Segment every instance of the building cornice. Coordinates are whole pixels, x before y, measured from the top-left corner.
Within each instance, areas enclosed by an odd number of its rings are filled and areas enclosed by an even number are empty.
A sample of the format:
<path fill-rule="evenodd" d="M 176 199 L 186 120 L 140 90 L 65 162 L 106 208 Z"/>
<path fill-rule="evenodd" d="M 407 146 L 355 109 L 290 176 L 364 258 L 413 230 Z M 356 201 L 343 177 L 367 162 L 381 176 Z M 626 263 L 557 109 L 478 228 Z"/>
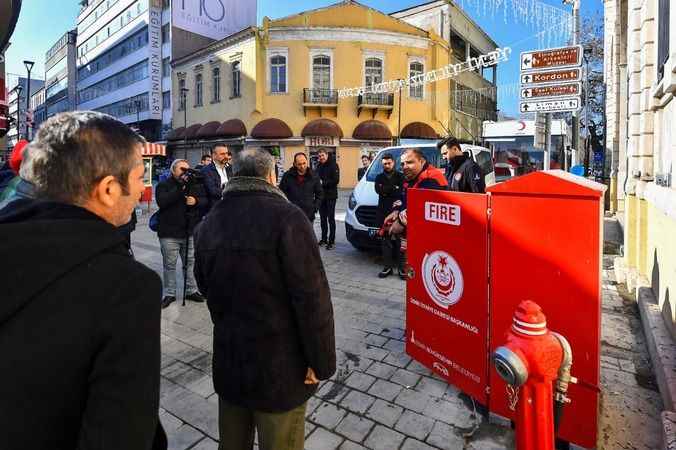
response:
<path fill-rule="evenodd" d="M 269 30 L 269 37 L 270 41 L 316 41 L 359 42 L 376 43 L 388 45 L 395 45 L 425 49 L 429 48 L 432 41 L 430 38 L 422 37 L 409 34 L 389 31 L 360 28 L 315 27 L 271 27 Z"/>
<path fill-rule="evenodd" d="M 197 59 L 200 59 L 224 50 L 230 47 L 248 40 L 255 37 L 258 30 L 256 27 L 250 27 L 245 29 L 207 46 L 192 53 L 171 61 L 172 68 L 175 68 L 184 64 L 190 63 Z"/>

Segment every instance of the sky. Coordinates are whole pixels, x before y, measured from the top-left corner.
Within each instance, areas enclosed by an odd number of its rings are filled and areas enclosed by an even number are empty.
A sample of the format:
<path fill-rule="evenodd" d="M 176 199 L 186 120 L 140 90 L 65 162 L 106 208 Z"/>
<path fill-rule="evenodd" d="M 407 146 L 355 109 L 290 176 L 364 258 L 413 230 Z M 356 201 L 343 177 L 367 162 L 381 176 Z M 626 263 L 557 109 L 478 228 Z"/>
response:
<path fill-rule="evenodd" d="M 510 46 L 512 51 L 509 61 L 501 63 L 498 68 L 498 109 L 511 116 L 518 116 L 518 91 L 515 87 L 518 82 L 519 52 L 551 46 L 559 46 L 567 44 L 564 39 L 540 39 L 535 35 L 543 29 L 536 24 L 524 23 L 524 15 L 529 17 L 530 22 L 536 21 L 527 11 L 515 18 L 510 8 L 506 19 L 502 8 L 492 14 L 491 7 L 499 4 L 526 3 L 534 0 L 455 0 L 501 47 Z M 26 59 L 36 61 L 32 75 L 38 78 L 44 78 L 44 54 L 67 30 L 75 28 L 79 5 L 77 0 L 24 0 L 22 10 L 12 39 L 12 43 L 6 54 L 6 73 L 26 75 L 26 70 L 22 61 Z M 258 5 L 259 24 L 264 16 L 276 18 L 336 3 L 339 0 L 296 0 L 283 2 L 278 0 L 259 0 Z M 360 0 L 363 4 L 388 13 L 423 3 L 427 0 Z M 603 0 L 582 0 L 582 16 L 596 16 L 601 19 L 603 11 Z M 556 8 L 561 11 L 570 11 L 571 7 L 562 5 L 561 0 L 535 0 Z"/>

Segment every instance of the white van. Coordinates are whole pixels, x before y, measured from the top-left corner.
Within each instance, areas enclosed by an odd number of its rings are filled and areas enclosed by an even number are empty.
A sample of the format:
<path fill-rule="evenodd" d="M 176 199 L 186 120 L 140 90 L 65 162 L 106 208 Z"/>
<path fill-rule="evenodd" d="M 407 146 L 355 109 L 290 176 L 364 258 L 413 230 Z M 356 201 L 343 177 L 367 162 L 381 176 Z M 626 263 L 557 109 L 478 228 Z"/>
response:
<path fill-rule="evenodd" d="M 420 145 L 406 145 L 386 148 L 379 151 L 364 176 L 357 184 L 349 199 L 345 220 L 346 236 L 349 242 L 356 248 L 360 250 L 375 248 L 380 245 L 376 235 L 380 225 L 376 223 L 376 212 L 378 201 L 378 195 L 375 191 L 375 177 L 382 172 L 382 156 L 386 153 L 391 153 L 397 163 L 404 149 L 413 147 L 420 148 L 426 156 L 428 162 L 439 168 L 442 160 L 440 153 L 435 144 L 422 144 Z M 474 161 L 478 163 L 484 172 L 486 187 L 495 183 L 495 174 L 490 149 L 478 146 L 461 144 L 462 150 L 471 156 Z"/>

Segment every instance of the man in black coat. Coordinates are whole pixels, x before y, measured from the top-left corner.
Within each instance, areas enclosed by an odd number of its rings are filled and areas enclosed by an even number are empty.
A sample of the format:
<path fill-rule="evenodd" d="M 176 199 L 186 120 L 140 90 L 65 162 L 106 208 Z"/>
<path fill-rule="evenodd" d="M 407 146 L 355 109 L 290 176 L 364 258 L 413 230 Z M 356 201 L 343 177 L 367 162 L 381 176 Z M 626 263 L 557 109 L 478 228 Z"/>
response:
<path fill-rule="evenodd" d="M 320 212 L 321 238 L 319 245 L 326 245 L 327 250 L 333 249 L 335 245 L 336 226 L 335 219 L 335 208 L 338 195 L 338 186 L 340 179 L 340 173 L 339 168 L 334 158 L 329 155 L 326 149 L 322 148 L 318 151 L 318 157 L 319 163 L 317 169 L 318 175 L 321 181 L 323 196 L 319 211 Z"/>
<path fill-rule="evenodd" d="M 304 212 L 311 223 L 314 222 L 316 212 L 318 211 L 322 203 L 323 193 L 320 179 L 314 174 L 309 166 L 307 156 L 303 153 L 297 153 L 294 157 L 293 167 L 284 173 L 279 187 L 287 197 L 289 201 L 297 206 Z"/>
<path fill-rule="evenodd" d="M 382 158 L 383 172 L 377 175 L 375 181 L 375 189 L 379 196 L 376 219 L 378 224 L 382 229 L 386 217 L 392 213 L 394 202 L 402 199 L 403 187 L 405 180 L 404 175 L 396 170 L 393 156 L 389 153 L 385 153 Z M 401 275 L 402 269 L 402 264 L 400 252 L 401 243 L 400 238 L 396 236 L 391 236 L 388 231 L 382 237 L 382 254 L 385 264 L 385 268 L 377 275 L 381 278 L 387 277 L 393 273 L 393 269 L 396 265 Z"/>
<path fill-rule="evenodd" d="M 21 199 L 11 203 L 0 214 L 0 247 L 7 256 L 0 259 L 0 284 L 4 286 L 0 306 L 0 351 L 3 367 L 0 397 L 1 449 L 6 450 L 41 449 L 114 449 L 147 450 L 167 447 L 166 437 L 158 421 L 160 377 L 160 315 L 161 281 L 155 273 L 132 258 L 117 227 L 128 222 L 143 190 L 142 140 L 126 126 L 109 116 L 91 112 L 76 112 L 56 115 L 44 123 L 27 151 L 23 164 L 36 186 L 37 199 Z"/>
<path fill-rule="evenodd" d="M 228 147 L 222 144 L 216 144 L 212 150 L 212 161 L 201 170 L 205 178 L 204 184 L 206 191 L 208 202 L 201 209 L 204 214 L 208 213 L 213 206 L 222 198 L 223 189 L 232 175 L 232 168 L 230 163 L 232 156 Z"/>
<path fill-rule="evenodd" d="M 179 254 L 187 274 L 185 281 L 185 299 L 202 303 L 204 299 L 198 291 L 197 285 L 193 275 L 194 255 L 194 243 L 192 235 L 195 227 L 201 219 L 201 207 L 208 201 L 204 192 L 203 179 L 194 171 L 189 173 L 189 163 L 185 160 L 177 159 L 172 164 L 170 169 L 172 176 L 158 184 L 156 190 L 156 200 L 159 207 L 158 226 L 158 237 L 160 241 L 163 259 L 164 283 L 164 296 L 162 300 L 162 308 L 166 308 L 176 300 L 176 265 Z"/>
<path fill-rule="evenodd" d="M 358 172 L 357 175 L 358 181 L 362 179 L 366 172 L 371 162 L 370 156 L 366 155 L 362 155 L 361 157 L 362 167 L 358 168 Z"/>
<path fill-rule="evenodd" d="M 437 148 L 440 150 L 442 157 L 447 163 L 445 174 L 449 186 L 449 190 L 454 191 L 472 193 L 485 193 L 485 185 L 484 174 L 480 167 L 472 158 L 462 151 L 459 141 L 451 136 L 437 143 Z"/>
<path fill-rule="evenodd" d="M 319 380 L 329 379 L 336 370 L 333 312 L 329 287 L 312 228 L 303 211 L 289 202 L 275 184 L 274 158 L 265 150 L 249 149 L 235 156 L 234 176 L 225 188 L 223 199 L 197 228 L 195 273 L 200 289 L 206 296 L 214 327 L 213 381 L 219 400 L 219 426 L 222 448 L 237 449 L 253 448 L 255 428 L 258 433 L 260 450 L 302 450 L 304 446 L 304 419 L 307 400 L 316 392 Z"/>

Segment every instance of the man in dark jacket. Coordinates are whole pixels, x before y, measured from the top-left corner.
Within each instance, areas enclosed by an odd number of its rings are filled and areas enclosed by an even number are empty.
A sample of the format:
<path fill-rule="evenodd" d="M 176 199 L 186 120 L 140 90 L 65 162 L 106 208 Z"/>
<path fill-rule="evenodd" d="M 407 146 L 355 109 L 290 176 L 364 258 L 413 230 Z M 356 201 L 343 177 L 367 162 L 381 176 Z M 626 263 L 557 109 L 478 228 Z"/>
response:
<path fill-rule="evenodd" d="M 209 165 L 211 164 L 212 160 L 211 154 L 203 154 L 199 164 L 195 166 L 195 170 L 201 171 Z"/>
<path fill-rule="evenodd" d="M 315 216 L 321 205 L 323 193 L 320 179 L 313 173 L 309 166 L 307 156 L 303 153 L 297 153 L 294 157 L 293 167 L 284 173 L 279 187 L 287 197 L 289 201 L 297 206 L 304 212 L 311 223 L 314 222 Z"/>
<path fill-rule="evenodd" d="M 232 168 L 230 163 L 232 156 L 228 147 L 222 144 L 216 144 L 212 150 L 212 162 L 201 170 L 205 178 L 204 184 L 206 191 L 208 201 L 201 209 L 204 214 L 208 213 L 213 206 L 222 198 L 223 189 L 232 175 Z"/>
<path fill-rule="evenodd" d="M 358 172 L 357 175 L 358 181 L 362 179 L 366 172 L 371 162 L 370 156 L 366 155 L 362 155 L 361 157 L 362 167 L 358 168 Z"/>
<path fill-rule="evenodd" d="M 319 163 L 317 169 L 318 175 L 321 181 L 323 195 L 319 211 L 320 212 L 321 238 L 319 245 L 326 245 L 327 250 L 333 249 L 335 245 L 336 226 L 335 219 L 335 208 L 338 195 L 338 186 L 340 178 L 340 173 L 339 168 L 334 159 L 328 153 L 326 149 L 322 148 L 318 151 L 318 157 Z"/>
<path fill-rule="evenodd" d="M 156 273 L 132 259 L 116 227 L 127 223 L 143 189 L 142 140 L 126 126 L 109 116 L 92 112 L 61 113 L 43 123 L 34 142 L 28 148 L 22 164 L 36 183 L 37 200 L 23 199 L 12 202 L 0 214 L 0 247 L 9 258 L 0 258 L 0 283 L 4 288 L 0 305 L 0 350 L 4 367 L 0 389 L 1 449 L 6 450 L 41 449 L 126 449 L 147 450 L 167 447 L 166 438 L 158 421 L 160 353 L 160 312 L 161 282 Z"/>
<path fill-rule="evenodd" d="M 186 160 L 178 159 L 171 164 L 171 177 L 157 185 L 156 192 L 156 200 L 159 207 L 158 226 L 158 237 L 160 241 L 163 259 L 164 283 L 164 296 L 162 300 L 162 308 L 166 308 L 176 300 L 176 265 L 179 253 L 184 269 L 187 273 L 185 295 L 185 299 L 197 302 L 203 302 L 204 298 L 198 291 L 193 273 L 194 257 L 194 243 L 192 235 L 195 227 L 201 218 L 201 207 L 207 200 L 202 185 L 202 180 L 195 178 L 195 171 L 188 177 L 189 165 Z"/>
<path fill-rule="evenodd" d="M 394 202 L 401 200 L 403 187 L 405 180 L 403 174 L 395 169 L 394 157 L 389 153 L 385 153 L 382 157 L 383 172 L 377 175 L 375 181 L 375 188 L 376 192 L 379 196 L 376 218 L 377 222 L 381 228 L 385 225 L 385 218 L 392 213 Z M 385 267 L 379 274 L 379 278 L 385 278 L 392 274 L 395 266 L 398 268 L 400 275 L 402 272 L 400 249 L 400 239 L 396 236 L 391 235 L 389 231 L 382 236 L 382 255 L 385 263 Z"/>
<path fill-rule="evenodd" d="M 473 193 L 485 193 L 485 182 L 483 172 L 478 164 L 472 160 L 472 158 L 462 151 L 460 144 L 454 137 L 449 137 L 437 143 L 437 148 L 440 150 L 442 157 L 446 162 L 445 176 L 449 185 L 449 190 L 453 191 Z"/>
<path fill-rule="evenodd" d="M 257 433 L 260 450 L 302 450 L 304 446 L 304 419 L 307 400 L 316 392 L 319 380 L 329 379 L 335 373 L 336 361 L 333 313 L 329 287 L 312 228 L 303 211 L 289 202 L 275 184 L 274 158 L 265 150 L 251 149 L 237 154 L 234 164 L 235 177 L 226 186 L 223 199 L 197 228 L 195 273 L 200 289 L 206 296 L 214 327 L 214 350 L 213 381 L 219 400 L 219 426 L 222 449 L 252 449 L 255 429 Z"/>

